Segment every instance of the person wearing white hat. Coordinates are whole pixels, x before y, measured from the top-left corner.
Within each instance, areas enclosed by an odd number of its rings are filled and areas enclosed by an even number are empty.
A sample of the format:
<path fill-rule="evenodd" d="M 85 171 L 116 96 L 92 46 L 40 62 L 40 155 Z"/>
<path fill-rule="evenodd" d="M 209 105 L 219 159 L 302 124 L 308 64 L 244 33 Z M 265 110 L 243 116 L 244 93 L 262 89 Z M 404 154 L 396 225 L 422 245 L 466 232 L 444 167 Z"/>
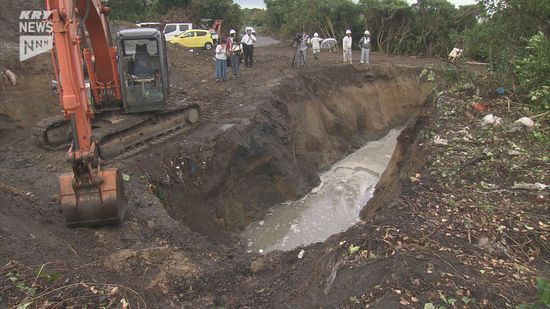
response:
<path fill-rule="evenodd" d="M 360 62 L 361 64 L 366 63 L 364 64 L 369 64 L 369 54 L 371 46 L 370 33 L 367 29 L 364 33 L 364 35 L 360 40 L 359 44 L 361 48 L 361 58 Z"/>
<path fill-rule="evenodd" d="M 310 40 L 311 42 L 313 53 L 315 59 L 318 59 L 318 55 L 320 52 L 320 43 L 322 40 L 322 38 L 319 38 L 319 35 L 316 31 L 314 34 L 314 37 Z"/>
<path fill-rule="evenodd" d="M 232 63 L 233 57 L 231 57 L 231 54 L 233 42 L 236 34 L 236 31 L 233 29 L 231 29 L 229 33 L 229 37 L 227 37 L 226 44 L 227 52 L 229 57 L 227 59 L 227 66 L 232 66 Z"/>
<path fill-rule="evenodd" d="M 256 43 L 256 38 L 252 33 L 252 27 L 246 27 L 246 34 L 242 37 L 241 42 L 243 45 L 244 58 L 245 66 L 250 67 L 254 66 L 253 65 L 253 59 L 254 43 Z"/>
<path fill-rule="evenodd" d="M 352 64 L 352 43 L 351 30 L 347 29 L 349 30 L 346 30 L 346 35 L 343 39 L 343 59 L 344 63 L 347 63 Z"/>

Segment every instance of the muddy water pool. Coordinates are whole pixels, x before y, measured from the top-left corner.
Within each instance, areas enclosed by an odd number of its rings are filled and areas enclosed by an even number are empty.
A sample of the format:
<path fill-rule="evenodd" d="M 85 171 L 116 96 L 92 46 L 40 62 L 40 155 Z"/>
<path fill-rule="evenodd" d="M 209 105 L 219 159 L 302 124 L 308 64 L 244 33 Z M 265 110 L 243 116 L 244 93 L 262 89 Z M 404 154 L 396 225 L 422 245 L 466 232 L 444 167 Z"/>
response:
<path fill-rule="evenodd" d="M 398 136 L 402 129 L 393 129 L 384 137 L 376 141 L 369 142 L 363 147 L 334 164 L 330 169 L 320 175 L 321 183 L 304 197 L 300 200 L 288 202 L 271 207 L 263 220 L 249 224 L 241 234 L 241 240 L 250 252 L 267 252 L 275 250 L 289 250 L 305 245 L 326 240 L 330 236 L 345 230 L 360 220 L 359 216 L 361 210 L 372 196 L 376 185 L 389 162 L 396 145 Z"/>

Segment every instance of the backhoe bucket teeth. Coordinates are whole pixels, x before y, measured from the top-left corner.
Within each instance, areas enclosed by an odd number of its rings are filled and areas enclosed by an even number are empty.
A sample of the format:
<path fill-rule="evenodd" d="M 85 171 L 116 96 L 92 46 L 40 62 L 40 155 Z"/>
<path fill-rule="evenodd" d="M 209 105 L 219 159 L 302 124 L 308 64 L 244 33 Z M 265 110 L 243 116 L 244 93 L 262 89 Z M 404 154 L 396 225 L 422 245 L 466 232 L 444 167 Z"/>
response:
<path fill-rule="evenodd" d="M 122 222 L 126 211 L 126 202 L 124 194 L 124 185 L 120 172 L 115 168 L 109 168 L 100 171 L 98 186 L 82 186 L 75 188 L 73 184 L 74 177 L 73 173 L 67 173 L 63 174 L 59 177 L 61 194 L 61 206 L 65 219 L 66 225 L 71 227 L 82 226 L 93 226 L 115 224 Z"/>

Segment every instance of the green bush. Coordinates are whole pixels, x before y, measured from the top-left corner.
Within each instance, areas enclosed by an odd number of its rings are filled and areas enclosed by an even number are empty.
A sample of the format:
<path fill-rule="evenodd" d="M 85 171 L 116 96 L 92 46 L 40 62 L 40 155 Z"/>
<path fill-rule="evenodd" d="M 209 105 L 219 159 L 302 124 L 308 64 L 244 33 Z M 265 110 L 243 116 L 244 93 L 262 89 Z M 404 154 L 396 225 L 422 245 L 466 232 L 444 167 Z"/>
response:
<path fill-rule="evenodd" d="M 539 105 L 547 111 L 550 107 L 550 42 L 541 31 L 530 38 L 526 50 L 526 55 L 515 62 L 515 70 L 519 81 L 520 91 L 528 95 L 529 100 Z"/>
<path fill-rule="evenodd" d="M 522 304 L 518 306 L 518 309 L 542 309 L 550 307 L 550 282 L 546 279 L 538 276 L 537 281 L 537 288 L 538 300 L 533 304 Z"/>

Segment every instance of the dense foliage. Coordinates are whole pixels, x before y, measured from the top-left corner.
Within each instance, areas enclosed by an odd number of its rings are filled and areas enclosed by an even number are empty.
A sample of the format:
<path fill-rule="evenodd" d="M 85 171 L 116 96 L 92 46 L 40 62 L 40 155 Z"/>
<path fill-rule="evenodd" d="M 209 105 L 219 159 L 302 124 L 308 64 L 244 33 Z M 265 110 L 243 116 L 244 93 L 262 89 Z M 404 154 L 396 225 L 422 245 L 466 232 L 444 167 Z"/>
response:
<path fill-rule="evenodd" d="M 539 33 L 531 37 L 527 46 L 527 52 L 525 56 L 516 61 L 515 71 L 519 81 L 520 91 L 527 94 L 529 99 L 534 103 L 539 105 L 547 110 L 550 109 L 550 42 L 541 31 Z"/>
<path fill-rule="evenodd" d="M 266 11 L 262 9 L 242 9 L 242 21 L 244 25 L 254 27 L 258 33 L 263 33 L 261 34 L 267 33 Z M 278 34 L 277 32 L 273 32 L 274 34 Z"/>
<path fill-rule="evenodd" d="M 278 31 L 283 37 L 292 38 L 295 33 L 303 31 L 318 32 L 324 37 L 341 38 L 347 28 L 352 30 L 355 42 L 357 42 L 365 29 L 370 30 L 373 49 L 383 53 L 403 55 L 420 55 L 445 58 L 452 48 L 457 47 L 464 50 L 464 55 L 470 59 L 490 63 L 491 81 L 495 82 L 495 87 L 504 87 L 508 92 L 515 91 L 521 96 L 548 108 L 550 97 L 550 50 L 549 46 L 550 28 L 550 1 L 530 0 L 478 0 L 477 4 L 456 7 L 447 0 L 418 0 L 410 6 L 406 0 L 318 0 L 265 0 L 267 26 L 273 31 Z"/>
<path fill-rule="evenodd" d="M 314 0 L 265 0 L 267 11 L 267 23 L 272 30 L 279 29 L 282 35 L 290 38 L 296 33 L 304 30 L 312 32 L 316 32 L 329 37 L 342 37 L 346 29 L 352 30 L 354 38 L 359 39 L 365 29 L 370 30 L 373 40 L 374 48 L 384 53 L 401 54 L 421 54 L 429 56 L 444 56 L 449 50 L 463 42 L 462 33 L 476 24 L 478 15 L 483 11 L 482 5 L 473 5 L 457 8 L 445 0 L 421 0 L 411 6 L 404 0 L 362 0 L 358 2 L 347 0 L 318 1 Z"/>
<path fill-rule="evenodd" d="M 134 22 L 152 21 L 169 22 L 192 22 L 199 25 L 201 19 L 223 19 L 223 29 L 236 28 L 242 28 L 242 15 L 240 6 L 231 0 L 110 0 L 108 5 L 112 8 L 111 18 L 119 20 L 124 20 Z"/>

